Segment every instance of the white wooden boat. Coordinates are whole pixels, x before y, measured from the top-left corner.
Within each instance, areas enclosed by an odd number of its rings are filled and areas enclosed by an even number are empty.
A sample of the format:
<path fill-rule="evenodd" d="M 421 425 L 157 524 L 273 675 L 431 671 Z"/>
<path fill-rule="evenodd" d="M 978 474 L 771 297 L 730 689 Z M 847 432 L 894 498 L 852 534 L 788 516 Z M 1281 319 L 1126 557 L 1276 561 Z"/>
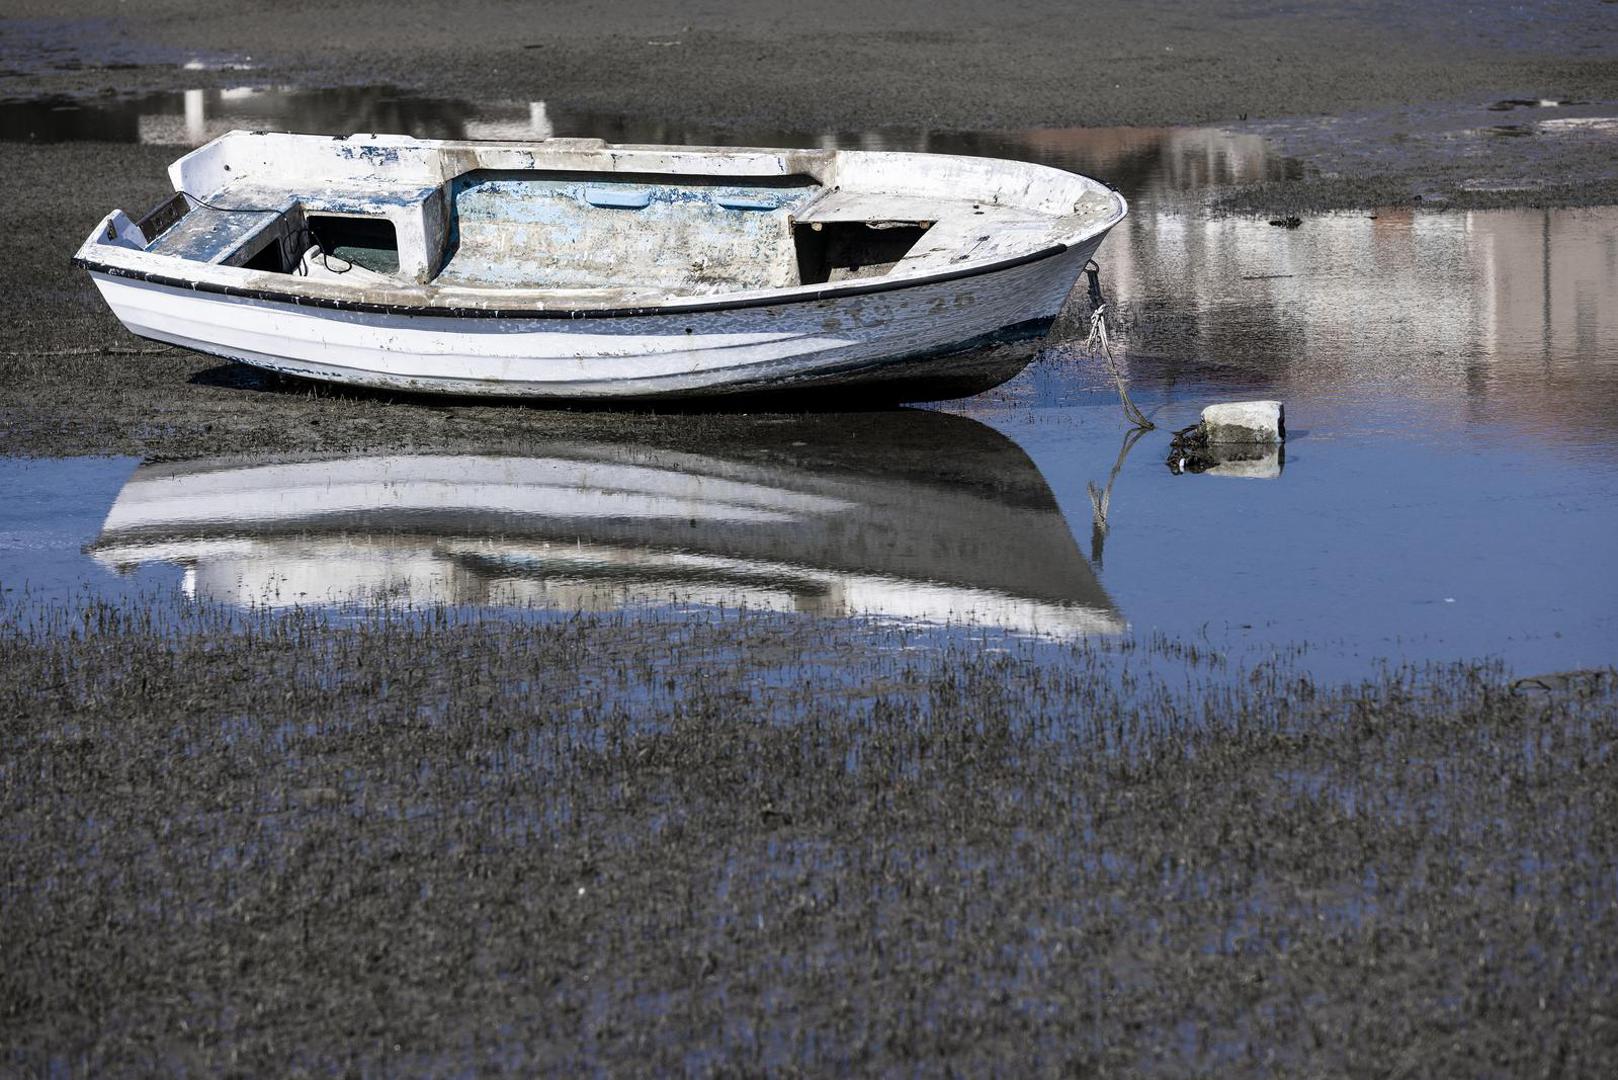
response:
<path fill-rule="evenodd" d="M 997 347 L 1041 339 L 1108 230 L 1126 214 L 1124 198 L 1094 180 L 1047 167 L 993 159 L 908 153 L 641 146 L 555 138 L 529 144 L 423 140 L 385 135 L 318 136 L 236 131 L 201 147 L 170 166 L 175 196 L 136 222 L 120 210 L 108 215 L 76 254 L 117 316 L 138 335 L 290 374 L 357 385 L 427 392 L 577 399 L 630 399 L 855 387 L 894 400 L 960 396 L 1000 383 L 1024 367 L 1033 350 Z"/>
<path fill-rule="evenodd" d="M 107 567 L 121 571 L 152 564 L 178 565 L 189 596 L 232 605 L 270 606 L 397 602 L 603 610 L 679 603 L 889 619 L 916 624 L 978 625 L 1059 637 L 1122 632 L 1127 626 L 1091 571 L 1039 470 L 1013 442 L 975 421 L 936 413 L 886 412 L 744 422 L 723 449 L 694 452 L 678 441 L 540 441 L 519 452 L 204 461 L 142 465 L 121 490 L 91 551 Z"/>

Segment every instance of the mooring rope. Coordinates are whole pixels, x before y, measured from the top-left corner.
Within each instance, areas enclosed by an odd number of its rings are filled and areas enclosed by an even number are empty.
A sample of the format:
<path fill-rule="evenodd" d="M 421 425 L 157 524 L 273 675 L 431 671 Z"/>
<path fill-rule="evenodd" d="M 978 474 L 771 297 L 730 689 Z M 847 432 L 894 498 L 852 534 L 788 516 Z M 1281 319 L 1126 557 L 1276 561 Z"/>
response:
<path fill-rule="evenodd" d="M 1105 316 L 1107 308 L 1099 282 L 1100 266 L 1092 259 L 1086 265 L 1085 272 L 1088 277 L 1088 292 L 1092 310 L 1088 335 L 1084 347 L 1091 358 L 1104 355 L 1108 369 L 1114 380 L 1126 418 L 1137 428 L 1150 430 L 1156 427 L 1130 399 L 1122 372 L 1111 349 L 1110 337 Z"/>

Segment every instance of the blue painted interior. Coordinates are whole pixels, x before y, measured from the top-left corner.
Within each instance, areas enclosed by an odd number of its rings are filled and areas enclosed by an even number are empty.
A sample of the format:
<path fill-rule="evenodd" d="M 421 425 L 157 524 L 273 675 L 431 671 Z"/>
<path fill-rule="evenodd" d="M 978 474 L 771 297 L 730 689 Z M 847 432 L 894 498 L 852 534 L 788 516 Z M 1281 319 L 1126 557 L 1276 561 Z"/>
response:
<path fill-rule="evenodd" d="M 606 208 L 643 209 L 650 205 L 654 193 L 649 189 L 638 190 L 597 186 L 585 188 L 585 201 L 592 206 Z"/>
<path fill-rule="evenodd" d="M 811 179 L 781 185 L 677 183 L 641 178 L 615 183 L 596 177 L 583 178 L 544 173 L 482 171 L 459 177 L 450 186 L 450 234 L 440 283 L 512 287 L 655 287 L 699 292 L 774 287 L 790 283 L 795 272 L 790 216 L 821 190 Z"/>

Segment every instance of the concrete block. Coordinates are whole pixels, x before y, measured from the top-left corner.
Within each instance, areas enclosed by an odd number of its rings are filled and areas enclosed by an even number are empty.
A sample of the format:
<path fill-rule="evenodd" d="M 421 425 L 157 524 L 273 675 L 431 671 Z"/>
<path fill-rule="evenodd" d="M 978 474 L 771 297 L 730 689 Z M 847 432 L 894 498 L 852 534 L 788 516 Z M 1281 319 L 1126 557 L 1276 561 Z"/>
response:
<path fill-rule="evenodd" d="M 1285 440 L 1284 408 L 1281 402 L 1272 400 L 1213 404 L 1203 410 L 1201 416 L 1202 431 L 1209 445 L 1238 443 L 1280 444 Z"/>

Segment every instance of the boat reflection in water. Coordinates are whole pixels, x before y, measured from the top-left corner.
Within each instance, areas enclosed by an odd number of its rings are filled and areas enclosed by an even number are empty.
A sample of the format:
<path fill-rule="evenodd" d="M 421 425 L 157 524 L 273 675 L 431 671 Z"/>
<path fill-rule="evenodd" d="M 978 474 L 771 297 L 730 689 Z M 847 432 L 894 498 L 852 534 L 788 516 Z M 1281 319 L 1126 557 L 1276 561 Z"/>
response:
<path fill-rule="evenodd" d="M 1024 452 L 1004 436 L 970 419 L 923 411 L 726 420 L 694 451 L 691 435 L 527 444 L 520 456 L 489 453 L 401 455 L 242 462 L 215 461 L 141 466 L 122 490 L 91 553 L 116 571 L 158 561 L 180 565 L 187 596 L 238 605 L 287 606 L 377 601 L 607 610 L 628 606 L 695 604 L 985 626 L 1060 636 L 1122 632 L 1127 627 L 1081 554 L 1044 478 Z"/>

